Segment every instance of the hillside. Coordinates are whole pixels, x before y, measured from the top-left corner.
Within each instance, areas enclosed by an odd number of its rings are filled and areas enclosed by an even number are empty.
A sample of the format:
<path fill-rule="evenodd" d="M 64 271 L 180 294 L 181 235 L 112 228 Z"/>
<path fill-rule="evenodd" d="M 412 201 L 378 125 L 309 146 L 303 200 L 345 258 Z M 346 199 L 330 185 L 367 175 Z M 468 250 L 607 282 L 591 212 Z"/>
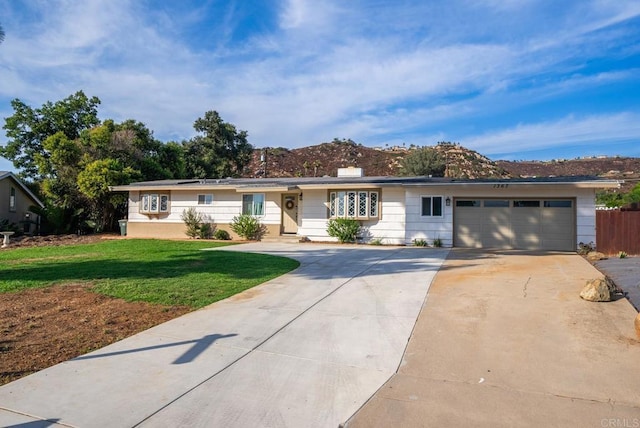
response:
<path fill-rule="evenodd" d="M 255 178 L 265 176 L 265 165 L 267 177 L 294 177 L 335 176 L 338 168 L 351 166 L 362 167 L 366 176 L 387 176 L 400 174 L 400 166 L 405 155 L 417 147 L 370 148 L 349 140 L 336 140 L 329 143 L 294 149 L 278 148 L 255 149 L 253 157 L 243 176 Z M 624 191 L 630 190 L 640 179 L 640 158 L 616 157 L 604 157 L 549 161 L 493 161 L 477 152 L 453 143 L 438 143 L 434 148 L 439 151 L 446 160 L 447 166 L 445 176 L 455 178 L 491 178 L 569 176 L 596 176 L 604 178 L 625 180 Z"/>
<path fill-rule="evenodd" d="M 587 158 L 567 160 L 547 161 L 497 161 L 496 164 L 510 173 L 514 177 L 537 177 L 560 176 L 597 176 L 603 178 L 626 180 L 622 190 L 627 191 L 637 183 L 640 179 L 640 158 L 616 157 L 599 157 L 597 158 Z"/>
<path fill-rule="evenodd" d="M 338 168 L 352 166 L 361 167 L 367 176 L 390 176 L 399 174 L 402 158 L 414 148 L 396 147 L 384 150 L 366 147 L 349 140 L 334 140 L 333 142 L 295 149 L 277 148 L 255 149 L 252 161 L 245 170 L 245 177 L 262 177 L 266 166 L 266 177 L 294 177 L 335 176 Z M 442 143 L 434 147 L 447 159 L 446 176 L 460 178 L 510 177 L 508 173 L 494 162 L 476 152 L 456 144 Z"/>

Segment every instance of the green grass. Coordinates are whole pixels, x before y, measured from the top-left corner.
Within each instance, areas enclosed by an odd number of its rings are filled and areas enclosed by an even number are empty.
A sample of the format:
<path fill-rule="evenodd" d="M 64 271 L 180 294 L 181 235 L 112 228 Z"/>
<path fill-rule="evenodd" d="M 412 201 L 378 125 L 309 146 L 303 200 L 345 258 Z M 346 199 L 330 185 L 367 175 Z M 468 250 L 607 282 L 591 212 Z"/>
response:
<path fill-rule="evenodd" d="M 197 309 L 235 294 L 295 269 L 299 265 L 297 261 L 281 257 L 258 254 L 218 251 L 201 251 L 201 249 L 225 246 L 231 244 L 200 241 L 176 241 L 129 239 L 107 241 L 91 244 L 70 246 L 22 248 L 0 252 L 0 292 L 12 292 L 30 288 L 51 286 L 57 284 L 84 283 L 91 284 L 96 292 L 130 301 L 142 301 L 167 305 L 187 305 Z"/>

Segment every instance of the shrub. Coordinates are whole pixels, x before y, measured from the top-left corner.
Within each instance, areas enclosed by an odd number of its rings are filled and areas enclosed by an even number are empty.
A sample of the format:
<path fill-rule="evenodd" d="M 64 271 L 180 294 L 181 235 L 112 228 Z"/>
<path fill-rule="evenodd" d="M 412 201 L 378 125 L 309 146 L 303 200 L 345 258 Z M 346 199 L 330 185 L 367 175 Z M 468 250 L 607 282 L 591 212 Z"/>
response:
<path fill-rule="evenodd" d="M 441 238 L 435 238 L 433 242 L 433 246 L 438 248 L 443 246 L 443 242 L 442 242 Z"/>
<path fill-rule="evenodd" d="M 198 234 L 199 238 L 204 239 L 211 239 L 213 235 L 215 230 L 215 226 L 211 223 L 201 223 L 200 226 Z"/>
<path fill-rule="evenodd" d="M 213 235 L 215 239 L 220 240 L 231 240 L 230 234 L 225 230 L 221 229 L 216 229 Z"/>
<path fill-rule="evenodd" d="M 371 245 L 379 246 L 383 245 L 383 242 L 381 238 L 374 238 L 368 243 Z"/>
<path fill-rule="evenodd" d="M 620 251 L 618 255 L 618 257 L 622 259 L 622 258 L 626 258 L 627 257 L 627 253 L 624 251 Z"/>
<path fill-rule="evenodd" d="M 415 246 L 420 247 L 428 247 L 428 243 L 426 240 L 422 239 L 414 239 L 413 242 Z"/>
<path fill-rule="evenodd" d="M 337 238 L 340 243 L 355 242 L 361 227 L 359 221 L 352 219 L 338 218 L 329 220 L 328 225 L 327 232 L 329 236 Z"/>
<path fill-rule="evenodd" d="M 243 215 L 233 217 L 231 227 L 232 231 L 247 240 L 260 240 L 265 232 L 265 228 L 256 217 L 246 214 L 241 214 Z"/>
<path fill-rule="evenodd" d="M 204 219 L 202 214 L 197 212 L 195 208 L 192 207 L 187 209 L 183 210 L 181 217 L 187 228 L 186 235 L 192 238 L 196 238 L 200 236 L 200 229 L 202 225 Z"/>

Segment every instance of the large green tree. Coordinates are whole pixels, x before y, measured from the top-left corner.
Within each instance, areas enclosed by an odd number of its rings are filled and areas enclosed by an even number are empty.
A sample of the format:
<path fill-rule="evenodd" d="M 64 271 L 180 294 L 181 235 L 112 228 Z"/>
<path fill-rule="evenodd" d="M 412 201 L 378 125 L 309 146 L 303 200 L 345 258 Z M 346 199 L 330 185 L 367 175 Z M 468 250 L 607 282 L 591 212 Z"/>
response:
<path fill-rule="evenodd" d="M 182 146 L 176 143 L 164 144 L 153 137 L 153 133 L 142 123 L 132 120 L 116 123 L 111 119 L 101 123 L 97 116 L 97 110 L 100 100 L 95 97 L 89 98 L 81 91 L 60 101 L 46 103 L 40 108 L 34 109 L 18 99 L 11 101 L 15 113 L 6 119 L 4 128 L 9 139 L 5 147 L 0 147 L 0 154 L 12 161 L 23 177 L 37 184 L 47 206 L 44 215 L 51 218 L 55 231 L 73 231 L 88 225 L 97 230 L 113 229 L 118 216 L 124 215 L 125 201 L 122 195 L 113 195 L 108 192 L 108 186 L 126 184 L 134 180 L 150 180 L 184 177 L 184 158 Z"/>
<path fill-rule="evenodd" d="M 126 167 L 118 160 L 107 158 L 90 162 L 78 173 L 77 182 L 79 192 L 87 199 L 89 211 L 88 219 L 95 230 L 105 230 L 113 227 L 121 215 L 121 210 L 126 206 L 126 198 L 124 194 L 113 193 L 109 190 L 110 186 L 131 182 L 139 177 L 139 172 L 131 167 Z"/>
<path fill-rule="evenodd" d="M 404 158 L 401 165 L 401 174 L 408 176 L 426 176 L 430 175 L 436 177 L 443 177 L 446 169 L 446 160 L 438 151 L 438 150 L 432 147 L 422 147 L 410 151 Z"/>
<path fill-rule="evenodd" d="M 186 172 L 187 176 L 195 178 L 209 178 L 236 177 L 240 175 L 245 166 L 249 163 L 253 149 L 252 145 L 247 142 L 247 131 L 238 131 L 234 125 L 223 121 L 216 111 L 207 111 L 203 118 L 198 118 L 193 125 L 198 134 L 190 140 L 183 142 Z"/>
<path fill-rule="evenodd" d="M 47 165 L 51 154 L 43 145 L 44 141 L 55 134 L 60 133 L 69 140 L 76 140 L 83 131 L 98 125 L 100 122 L 97 116 L 97 106 L 101 103 L 97 97 L 88 98 L 81 90 L 60 101 L 53 103 L 47 102 L 41 108 L 33 109 L 18 98 L 10 102 L 15 113 L 6 119 L 3 127 L 9 140 L 4 147 L 0 147 L 0 155 L 12 161 L 15 167 L 21 171 L 22 176 L 28 179 L 37 180 L 47 177 L 55 173 L 54 169 Z"/>

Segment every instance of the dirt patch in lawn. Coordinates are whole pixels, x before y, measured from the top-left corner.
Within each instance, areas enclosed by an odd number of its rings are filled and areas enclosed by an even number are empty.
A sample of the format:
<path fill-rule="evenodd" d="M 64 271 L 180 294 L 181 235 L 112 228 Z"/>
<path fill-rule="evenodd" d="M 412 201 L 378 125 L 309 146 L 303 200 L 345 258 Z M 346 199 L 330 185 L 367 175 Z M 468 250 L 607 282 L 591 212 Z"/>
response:
<path fill-rule="evenodd" d="M 30 289 L 14 293 L 0 293 L 0 386 L 19 378 L 107 345 L 193 310 L 188 307 L 154 305 L 146 303 L 132 303 L 104 296 L 91 291 L 90 286 L 77 284 L 55 286 L 38 289 Z"/>
<path fill-rule="evenodd" d="M 128 302 L 92 292 L 89 284 L 69 284 L 37 289 L 30 289 L 12 293 L 0 293 L 0 386 L 58 363 L 63 362 L 120 340 L 191 311 L 191 307 L 155 305 L 141 302 Z M 9 247 L 0 251 L 9 251 L 14 248 L 86 244 L 93 243 L 105 239 L 123 239 L 117 234 L 71 235 L 23 236 L 12 239 Z"/>

